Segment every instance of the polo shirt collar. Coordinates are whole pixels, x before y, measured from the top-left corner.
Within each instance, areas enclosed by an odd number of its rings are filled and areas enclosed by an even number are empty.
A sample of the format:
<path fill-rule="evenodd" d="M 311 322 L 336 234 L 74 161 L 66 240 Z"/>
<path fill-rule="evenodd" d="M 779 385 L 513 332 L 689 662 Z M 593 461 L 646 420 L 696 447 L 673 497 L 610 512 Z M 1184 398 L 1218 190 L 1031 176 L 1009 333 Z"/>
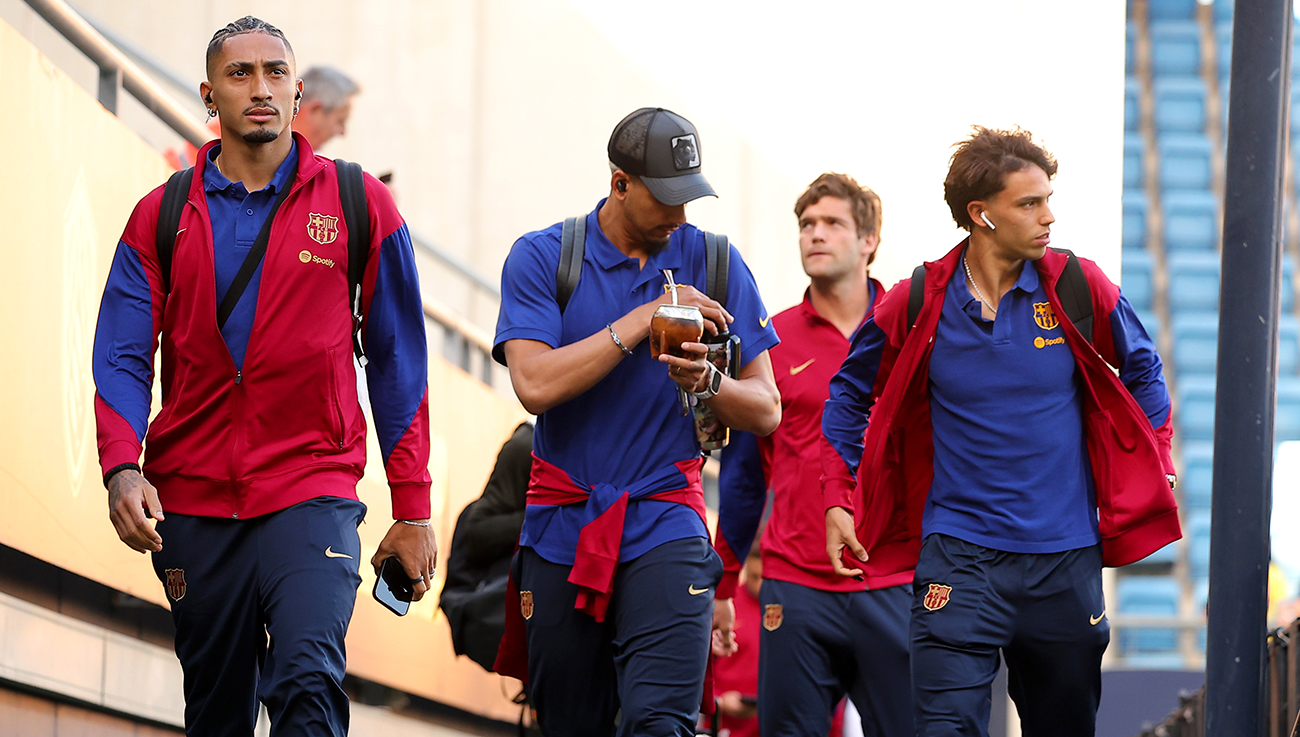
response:
<path fill-rule="evenodd" d="M 586 252 L 604 270 L 612 270 L 633 259 L 622 252 L 610 241 L 600 228 L 598 214 L 608 198 L 603 198 L 598 203 L 595 209 L 587 215 Z M 650 257 L 641 272 L 654 274 L 663 268 L 678 270 L 682 262 L 683 234 L 687 226 L 683 226 L 673 233 L 668 245 L 663 251 Z"/>
<path fill-rule="evenodd" d="M 207 151 L 207 164 L 213 164 L 203 167 L 203 177 L 205 190 L 211 192 L 221 192 L 235 186 L 218 168 L 213 162 L 221 150 L 222 144 L 218 143 Z M 272 194 L 279 194 L 282 187 L 287 185 L 293 176 L 297 163 L 297 140 L 291 144 L 289 153 L 278 167 L 271 181 L 265 189 L 269 189 Z"/>

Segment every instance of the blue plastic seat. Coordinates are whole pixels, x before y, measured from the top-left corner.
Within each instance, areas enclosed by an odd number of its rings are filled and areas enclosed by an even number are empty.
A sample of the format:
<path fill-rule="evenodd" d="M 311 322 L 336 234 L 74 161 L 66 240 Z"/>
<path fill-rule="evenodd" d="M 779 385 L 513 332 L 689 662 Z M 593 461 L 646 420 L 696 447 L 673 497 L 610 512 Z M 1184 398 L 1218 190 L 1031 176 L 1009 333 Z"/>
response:
<path fill-rule="evenodd" d="M 1142 138 L 1138 133 L 1126 132 L 1124 140 L 1124 155 L 1123 184 L 1124 188 L 1139 189 L 1143 187 L 1144 179 L 1144 160 L 1145 146 Z"/>
<path fill-rule="evenodd" d="M 1125 132 L 1138 132 L 1140 123 L 1140 84 L 1136 78 L 1128 76 L 1125 83 Z"/>
<path fill-rule="evenodd" d="M 1219 316 L 1214 312 L 1185 312 L 1171 317 L 1174 342 L 1174 365 L 1181 378 L 1184 373 L 1214 374 L 1217 360 L 1217 339 Z"/>
<path fill-rule="evenodd" d="M 1164 133 L 1157 138 L 1157 147 L 1160 158 L 1160 179 L 1162 190 L 1209 190 L 1212 180 L 1211 145 L 1204 133 Z"/>
<path fill-rule="evenodd" d="M 1150 23 L 1151 54 L 1152 68 L 1155 78 L 1169 76 L 1195 76 L 1201 72 L 1200 36 L 1198 24 L 1192 20 L 1161 20 Z"/>
<path fill-rule="evenodd" d="M 1135 310 L 1150 310 L 1152 301 L 1152 261 L 1150 255 L 1143 250 L 1129 249 L 1122 251 L 1122 264 L 1121 291 Z"/>
<path fill-rule="evenodd" d="M 1186 132 L 1201 133 L 1205 131 L 1208 118 L 1207 96 L 1205 84 L 1200 78 L 1194 77 L 1157 78 L 1152 86 L 1155 106 L 1155 125 L 1158 133 L 1175 132 Z"/>
<path fill-rule="evenodd" d="M 1176 616 L 1178 612 L 1180 590 L 1177 581 L 1169 576 L 1137 575 L 1124 575 L 1117 583 L 1118 612 L 1128 615 L 1151 615 Z M 1120 650 L 1126 656 L 1133 654 L 1174 653 L 1177 649 L 1177 629 L 1165 627 L 1124 627 L 1120 633 Z"/>
<path fill-rule="evenodd" d="M 1133 189 L 1124 189 L 1122 197 L 1122 245 L 1124 250 L 1145 248 L 1147 236 L 1147 221 L 1148 199 L 1144 191 Z"/>
<path fill-rule="evenodd" d="M 1213 473 L 1213 443 L 1206 441 L 1189 441 L 1182 444 L 1183 467 L 1178 482 L 1178 490 L 1182 492 L 1184 504 L 1188 510 L 1209 510 L 1211 506 Z"/>
<path fill-rule="evenodd" d="M 1198 510 L 1188 512 L 1186 532 L 1189 542 L 1189 559 L 1192 576 L 1199 579 L 1208 577 L 1208 571 L 1210 556 L 1211 516 L 1208 510 L 1204 511 Z"/>
<path fill-rule="evenodd" d="M 1216 63 L 1218 76 L 1220 80 L 1221 93 L 1226 87 L 1226 81 L 1230 76 L 1231 51 L 1232 47 L 1232 30 L 1230 24 L 1216 25 L 1215 33 L 1216 41 Z M 1225 95 L 1222 100 L 1226 107 L 1227 100 Z"/>
<path fill-rule="evenodd" d="M 1209 581 L 1205 579 L 1199 579 L 1193 582 L 1193 601 L 1194 611 L 1197 616 L 1205 618 L 1207 613 Z M 1199 650 L 1204 653 L 1206 649 L 1207 637 L 1206 627 L 1202 626 L 1197 629 L 1197 638 Z"/>
<path fill-rule="evenodd" d="M 1300 440 L 1300 377 L 1292 376 L 1280 376 L 1277 385 L 1277 402 L 1275 412 L 1275 437 L 1278 442 L 1294 440 Z"/>
<path fill-rule="evenodd" d="M 1148 6 L 1149 12 L 1149 17 L 1152 21 L 1161 20 L 1187 20 L 1194 19 L 1197 0 L 1149 0 Z"/>
<path fill-rule="evenodd" d="M 1278 377 L 1279 385 L 1284 377 L 1295 377 L 1300 367 L 1300 325 L 1293 314 L 1284 313 L 1279 318 L 1279 335 L 1277 352 L 1278 358 Z"/>
<path fill-rule="evenodd" d="M 1213 17 L 1216 25 L 1225 25 L 1230 26 L 1233 19 L 1234 5 L 1234 0 L 1214 0 L 1213 5 Z"/>
<path fill-rule="evenodd" d="M 1126 75 L 1132 75 L 1136 73 L 1136 41 L 1139 31 L 1135 21 L 1130 20 L 1126 22 L 1125 68 Z"/>
<path fill-rule="evenodd" d="M 1165 249 L 1169 253 L 1193 251 L 1209 252 L 1214 250 L 1219 236 L 1219 224 L 1217 214 L 1217 202 L 1209 191 L 1170 191 L 1165 193 L 1163 200 Z"/>
<path fill-rule="evenodd" d="M 1166 190 L 1163 195 L 1165 249 L 1171 254 L 1177 252 L 1213 252 L 1219 237 L 1218 204 L 1211 192 L 1194 190 Z"/>
<path fill-rule="evenodd" d="M 1215 379 L 1213 374 L 1185 374 L 1180 371 L 1178 382 L 1177 432 L 1186 440 L 1213 441 L 1215 403 Z"/>
<path fill-rule="evenodd" d="M 1169 306 L 1172 314 L 1190 311 L 1218 311 L 1220 280 L 1220 256 L 1213 252 L 1186 253 L 1186 252 L 1171 253 L 1167 261 Z"/>

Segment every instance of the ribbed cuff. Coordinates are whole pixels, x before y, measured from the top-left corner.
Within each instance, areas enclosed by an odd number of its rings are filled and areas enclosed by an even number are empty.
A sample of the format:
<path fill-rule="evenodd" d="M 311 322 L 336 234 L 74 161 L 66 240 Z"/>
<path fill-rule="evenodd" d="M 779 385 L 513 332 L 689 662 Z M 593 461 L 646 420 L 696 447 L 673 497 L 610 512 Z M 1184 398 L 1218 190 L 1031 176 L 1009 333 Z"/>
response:
<path fill-rule="evenodd" d="M 118 473 L 125 470 L 133 470 L 137 472 L 141 472 L 141 468 L 137 463 L 131 462 L 120 464 L 109 469 L 103 474 L 103 482 L 106 489 L 112 477 Z"/>
<path fill-rule="evenodd" d="M 430 494 L 431 484 L 422 482 L 390 484 L 393 519 L 423 520 L 431 518 L 431 501 Z"/>
<path fill-rule="evenodd" d="M 822 477 L 822 484 L 824 507 L 824 511 L 836 507 L 843 507 L 852 514 L 854 510 L 854 506 L 852 502 L 852 494 L 856 485 L 855 480 L 850 478 L 828 477 Z"/>

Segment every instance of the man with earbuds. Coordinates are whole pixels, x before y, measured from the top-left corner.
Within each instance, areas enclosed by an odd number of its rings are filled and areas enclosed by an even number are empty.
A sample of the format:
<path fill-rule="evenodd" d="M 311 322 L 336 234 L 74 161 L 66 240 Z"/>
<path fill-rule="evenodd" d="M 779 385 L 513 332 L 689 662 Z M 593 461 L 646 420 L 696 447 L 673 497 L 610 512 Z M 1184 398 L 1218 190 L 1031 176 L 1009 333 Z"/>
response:
<path fill-rule="evenodd" d="M 496 671 L 528 680 L 542 732 L 550 735 L 609 735 L 621 710 L 618 735 L 693 735 L 702 697 L 712 628 L 717 627 L 723 649 L 731 649 L 732 601 L 713 597 L 724 567 L 709 542 L 701 482 L 702 459 L 691 417 L 680 412 L 679 393 L 709 407 L 726 426 L 767 436 L 779 424 L 780 406 L 767 350 L 778 343 L 753 278 L 735 247 L 730 247 L 725 307 L 706 294 L 706 234 L 685 221 L 685 203 L 715 193 L 701 172 L 702 150 L 696 128 L 684 118 L 662 108 L 641 108 L 616 125 L 608 145 L 610 194 L 584 217 L 583 254 L 576 286 L 563 298 L 557 281 L 566 225 L 560 224 L 524 235 L 514 244 L 503 268 L 501 305 L 493 356 L 508 366 L 513 386 L 524 407 L 538 416 L 524 522 L 513 570 L 517 596 L 507 603 L 507 629 Z M 700 308 L 709 335 L 728 329 L 743 342 L 739 378 L 724 376 L 706 360 L 703 342 L 685 341 L 682 355 L 651 356 L 648 338 L 655 309 L 674 301 Z M 665 287 L 677 283 L 675 298 Z"/>
<path fill-rule="evenodd" d="M 156 574 L 165 586 L 176 627 L 175 649 L 184 670 L 185 728 L 189 734 L 252 734 L 259 700 L 267 707 L 274 735 L 345 735 L 348 727 L 344 641 L 355 600 L 362 552 L 357 530 L 366 510 L 355 490 L 366 464 L 366 426 L 356 394 L 348 281 L 348 232 L 342 211 L 336 165 L 289 131 L 302 83 L 296 80 L 293 50 L 281 30 L 249 15 L 219 30 L 208 45 L 203 100 L 220 122 L 221 138 L 202 147 L 183 199 L 169 263 L 157 246 L 165 188 L 156 188 L 137 205 L 119 242 L 102 300 L 93 353 L 99 447 L 112 524 L 126 546 L 151 554 Z M 363 176 L 371 235 L 362 286 L 361 343 L 365 350 L 370 398 L 391 493 L 394 521 L 371 563 L 394 557 L 414 583 L 415 599 L 427 592 L 437 559 L 431 527 L 426 346 L 412 240 L 384 185 Z M 161 346 L 162 410 L 150 423 L 153 356 Z"/>
<path fill-rule="evenodd" d="M 828 551 L 839 574 L 874 578 L 914 569 L 910 646 L 917 735 L 987 735 L 991 689 L 1002 655 L 1009 669 L 1009 687 L 1026 735 L 1093 735 L 1100 694 L 1100 663 L 1110 637 L 1100 569 L 1135 562 L 1180 537 L 1170 450 L 1170 402 L 1156 349 L 1116 285 L 1091 261 L 1048 248 L 1054 216 L 1048 204 L 1057 163 L 1026 131 L 978 128 L 956 147 L 943 188 L 953 219 L 970 235 L 940 260 L 925 264 L 922 284 L 905 280 L 889 292 L 854 338 L 848 358 L 832 380 L 823 418 L 822 468 Z"/>

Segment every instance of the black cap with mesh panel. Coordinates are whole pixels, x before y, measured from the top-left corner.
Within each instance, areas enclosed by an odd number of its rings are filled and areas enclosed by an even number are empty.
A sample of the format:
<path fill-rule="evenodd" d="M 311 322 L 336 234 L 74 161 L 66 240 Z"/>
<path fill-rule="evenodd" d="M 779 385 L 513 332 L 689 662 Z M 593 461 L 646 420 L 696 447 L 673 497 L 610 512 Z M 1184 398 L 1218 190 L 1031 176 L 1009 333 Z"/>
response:
<path fill-rule="evenodd" d="M 698 132 L 688 120 L 664 108 L 641 108 L 625 117 L 614 129 L 608 145 L 609 160 L 626 173 L 639 177 L 656 200 L 666 205 L 677 206 L 705 196 L 718 196 L 701 173 L 702 157 Z"/>

